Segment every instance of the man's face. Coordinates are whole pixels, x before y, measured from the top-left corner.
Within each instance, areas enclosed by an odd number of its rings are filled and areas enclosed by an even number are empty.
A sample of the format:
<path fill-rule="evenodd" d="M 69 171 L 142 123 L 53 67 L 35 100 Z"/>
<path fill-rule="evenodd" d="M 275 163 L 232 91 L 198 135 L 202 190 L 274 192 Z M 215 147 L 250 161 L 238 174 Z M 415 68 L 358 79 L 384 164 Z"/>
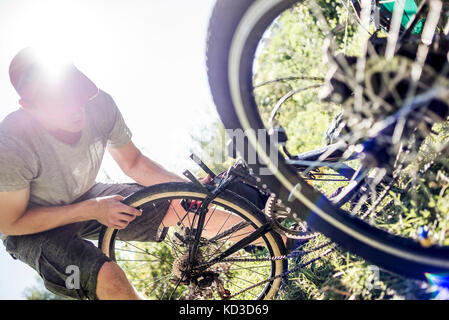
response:
<path fill-rule="evenodd" d="M 56 82 L 51 82 L 41 77 L 35 78 L 31 77 L 23 86 L 21 92 L 21 104 L 30 111 L 33 115 L 53 128 L 70 132 L 77 132 L 81 131 L 85 124 L 85 113 L 84 106 L 92 97 L 92 93 L 88 94 L 82 90 L 77 84 L 76 79 L 77 75 L 75 69 L 68 72 Z"/>
<path fill-rule="evenodd" d="M 33 105 L 33 114 L 47 123 L 50 123 L 53 128 L 71 132 L 78 132 L 82 130 L 85 124 L 85 120 L 84 103 L 55 94 L 36 98 L 32 103 Z"/>

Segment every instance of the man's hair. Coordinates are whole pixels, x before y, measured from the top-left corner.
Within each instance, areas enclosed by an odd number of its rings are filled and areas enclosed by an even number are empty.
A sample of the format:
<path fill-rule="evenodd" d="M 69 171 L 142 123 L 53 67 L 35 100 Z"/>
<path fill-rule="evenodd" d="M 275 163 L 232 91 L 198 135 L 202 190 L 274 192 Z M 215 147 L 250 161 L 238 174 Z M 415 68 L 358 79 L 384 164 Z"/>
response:
<path fill-rule="evenodd" d="M 81 99 L 88 100 L 97 94 L 99 89 L 90 79 L 77 69 L 67 56 L 62 49 L 54 48 L 46 48 L 26 47 L 18 52 L 11 61 L 9 71 L 10 81 L 17 92 L 23 99 L 23 90 L 24 84 L 28 81 L 34 82 L 38 79 L 36 83 L 40 85 L 41 90 L 43 85 L 49 85 L 57 90 L 69 88 L 70 94 Z M 59 83 L 47 82 L 51 76 L 50 69 L 56 66 L 57 71 L 59 66 L 65 73 L 71 75 Z M 57 86 L 62 84 L 62 87 Z"/>
<path fill-rule="evenodd" d="M 34 47 L 26 47 L 18 52 L 14 57 L 11 62 L 9 68 L 9 74 L 10 80 L 13 86 L 19 95 L 24 81 L 25 81 L 28 73 L 32 68 L 36 66 L 37 62 L 37 53 Z"/>

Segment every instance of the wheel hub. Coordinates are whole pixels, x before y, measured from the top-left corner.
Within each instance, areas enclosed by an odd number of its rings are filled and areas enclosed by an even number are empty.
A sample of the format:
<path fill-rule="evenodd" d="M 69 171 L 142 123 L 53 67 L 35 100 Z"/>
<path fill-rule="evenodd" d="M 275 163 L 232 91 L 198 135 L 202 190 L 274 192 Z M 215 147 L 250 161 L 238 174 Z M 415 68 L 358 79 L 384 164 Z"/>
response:
<path fill-rule="evenodd" d="M 421 67 L 419 76 L 415 75 L 418 67 L 417 56 L 419 44 L 415 43 L 405 43 L 392 59 L 383 58 L 385 46 L 383 38 L 376 38 L 377 42 L 372 42 L 377 54 L 367 57 L 364 79 L 358 83 L 348 81 L 348 73 L 357 74 L 357 57 L 340 55 L 335 58 L 337 66 L 327 85 L 325 100 L 341 104 L 343 111 L 339 118 L 334 121 L 333 137 L 329 137 L 329 141 L 333 143 L 342 139 L 353 145 L 369 138 L 373 128 L 387 117 L 397 113 L 406 103 L 408 96 L 413 89 L 415 97 L 429 90 L 429 84 L 443 88 L 449 88 L 449 80 L 438 73 L 443 63 L 439 64 L 440 60 L 445 62 L 447 51 L 441 49 L 449 46 L 449 39 L 441 39 L 439 48 L 430 47 L 428 57 Z M 407 115 L 407 120 L 402 132 L 401 140 L 408 141 L 411 135 L 415 135 L 416 141 L 422 141 L 429 133 L 433 124 L 446 119 L 449 114 L 449 105 L 446 98 L 449 94 L 447 89 L 430 100 L 426 105 Z M 371 148 L 375 151 L 378 166 L 387 167 L 392 165 L 391 161 L 398 150 L 384 144 L 380 145 L 376 142 Z"/>
<path fill-rule="evenodd" d="M 202 255 L 200 251 L 198 251 L 196 256 L 194 260 L 192 262 L 189 269 L 189 253 L 187 252 L 173 261 L 172 271 L 178 278 L 191 279 L 194 275 L 195 277 L 195 273 L 192 269 L 192 267 L 197 266 L 204 262 L 203 256 Z"/>

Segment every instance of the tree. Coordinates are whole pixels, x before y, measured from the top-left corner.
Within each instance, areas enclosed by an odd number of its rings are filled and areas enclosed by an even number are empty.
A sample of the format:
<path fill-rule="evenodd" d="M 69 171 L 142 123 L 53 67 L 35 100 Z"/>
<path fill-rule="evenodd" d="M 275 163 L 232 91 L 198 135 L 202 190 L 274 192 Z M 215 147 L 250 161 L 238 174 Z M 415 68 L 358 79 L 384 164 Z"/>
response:
<path fill-rule="evenodd" d="M 46 289 L 43 283 L 43 281 L 40 277 L 36 277 L 36 284 L 32 286 L 26 288 L 23 293 L 24 297 L 28 300 L 67 300 L 66 298 L 56 295 L 52 293 Z"/>

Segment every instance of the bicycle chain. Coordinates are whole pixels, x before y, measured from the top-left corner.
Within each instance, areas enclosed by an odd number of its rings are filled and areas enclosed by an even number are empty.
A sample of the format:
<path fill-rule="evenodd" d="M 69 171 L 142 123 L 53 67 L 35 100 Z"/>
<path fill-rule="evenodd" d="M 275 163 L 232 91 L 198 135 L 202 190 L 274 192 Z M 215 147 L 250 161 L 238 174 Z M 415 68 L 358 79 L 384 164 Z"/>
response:
<path fill-rule="evenodd" d="M 292 212 L 290 207 L 287 207 L 282 204 L 282 200 L 278 199 L 275 193 L 272 193 L 268 186 L 264 183 L 261 178 L 256 176 L 251 169 L 241 164 L 233 167 L 232 169 L 232 173 L 240 178 L 246 183 L 260 190 L 264 193 L 269 196 L 265 206 L 264 213 L 270 220 L 276 232 L 289 238 L 299 240 L 309 240 L 317 236 L 318 232 L 312 232 L 309 228 L 298 222 L 295 213 Z M 277 218 L 281 217 L 283 216 L 296 220 L 298 225 L 298 230 L 289 229 L 281 225 Z"/>
<path fill-rule="evenodd" d="M 324 248 L 332 244 L 332 241 L 328 241 L 328 242 L 308 250 L 298 250 L 306 244 L 302 245 L 289 254 L 285 255 L 269 257 L 261 258 L 231 258 L 225 259 L 218 261 L 212 262 L 208 262 L 197 265 L 194 269 L 201 269 L 205 267 L 208 268 L 215 264 L 221 263 L 234 262 L 252 262 L 273 261 L 290 259 L 295 258 L 300 256 L 304 256 L 308 254 Z M 336 243 L 334 246 L 323 253 L 317 257 L 312 259 L 307 262 L 300 265 L 292 269 L 286 271 L 279 275 L 277 275 L 261 281 L 232 295 L 230 293 L 225 295 L 219 295 L 224 299 L 229 299 L 254 288 L 265 283 L 270 282 L 276 279 L 281 277 L 285 277 L 290 274 L 297 271 L 302 268 L 320 259 L 333 251 L 337 248 Z M 226 290 L 227 294 L 230 291 Z"/>
<path fill-rule="evenodd" d="M 282 226 L 276 218 L 280 215 L 285 215 L 288 217 L 294 217 L 291 208 L 284 206 L 281 200 L 277 198 L 276 194 L 272 193 L 268 186 L 262 182 L 261 178 L 256 176 L 251 169 L 240 163 L 238 163 L 232 167 L 232 173 L 241 179 L 246 183 L 256 188 L 269 195 L 264 212 L 273 224 L 274 231 L 284 235 L 289 238 L 300 240 L 309 240 L 316 237 L 318 233 L 311 233 L 310 229 L 302 224 L 298 224 L 299 229 L 295 231 Z M 208 268 L 217 263 L 240 262 L 253 262 L 274 261 L 290 259 L 306 255 L 331 245 L 333 241 L 329 241 L 310 250 L 299 250 L 303 245 L 299 247 L 289 254 L 285 255 L 261 258 L 230 258 L 212 262 L 208 262 L 197 265 L 194 269 L 199 269 Z M 334 251 L 337 247 L 335 244 L 334 246 L 315 258 L 292 269 L 286 271 L 279 275 L 268 278 L 253 285 L 234 294 L 219 295 L 225 299 L 229 299 L 263 284 L 288 275 L 320 259 L 326 255 Z M 231 173 L 228 170 L 227 174 Z"/>
<path fill-rule="evenodd" d="M 281 223 L 278 219 L 289 218 L 294 218 L 290 208 L 283 205 L 281 200 L 277 198 L 275 194 L 271 194 L 268 199 L 266 203 L 264 213 L 269 218 L 273 225 L 274 230 L 279 233 L 289 238 L 299 240 L 309 240 L 316 237 L 318 234 L 317 232 L 313 232 L 305 225 L 295 220 L 297 224 L 297 230 L 285 227 Z"/>
<path fill-rule="evenodd" d="M 268 195 L 271 194 L 271 191 L 267 185 L 267 184 L 263 183 L 261 178 L 256 176 L 251 168 L 248 167 L 244 164 L 240 162 L 237 162 L 231 169 L 233 175 L 234 175 L 238 177 L 245 183 L 251 186 L 256 188 L 262 192 Z"/>
<path fill-rule="evenodd" d="M 195 269 L 200 269 L 205 267 L 209 267 L 213 265 L 218 263 L 235 262 L 256 262 L 269 261 L 284 260 L 297 257 L 303 255 L 308 254 L 328 246 L 334 242 L 328 241 L 328 242 L 309 250 L 304 251 L 304 250 L 296 250 L 289 254 L 285 255 L 269 257 L 261 258 L 229 258 L 217 261 L 211 262 L 206 262 L 198 265 L 193 268 Z M 303 245 L 298 248 L 298 249 L 302 247 Z"/>
<path fill-rule="evenodd" d="M 239 295 L 245 292 L 263 284 L 267 283 L 279 278 L 283 278 L 292 273 L 298 271 L 303 268 L 322 258 L 337 249 L 337 245 L 334 245 L 333 247 L 327 250 L 323 253 L 317 257 L 310 260 L 302 264 L 301 264 L 294 268 L 286 271 L 281 274 L 259 282 L 234 294 L 228 296 L 227 299 L 230 299 Z"/>

